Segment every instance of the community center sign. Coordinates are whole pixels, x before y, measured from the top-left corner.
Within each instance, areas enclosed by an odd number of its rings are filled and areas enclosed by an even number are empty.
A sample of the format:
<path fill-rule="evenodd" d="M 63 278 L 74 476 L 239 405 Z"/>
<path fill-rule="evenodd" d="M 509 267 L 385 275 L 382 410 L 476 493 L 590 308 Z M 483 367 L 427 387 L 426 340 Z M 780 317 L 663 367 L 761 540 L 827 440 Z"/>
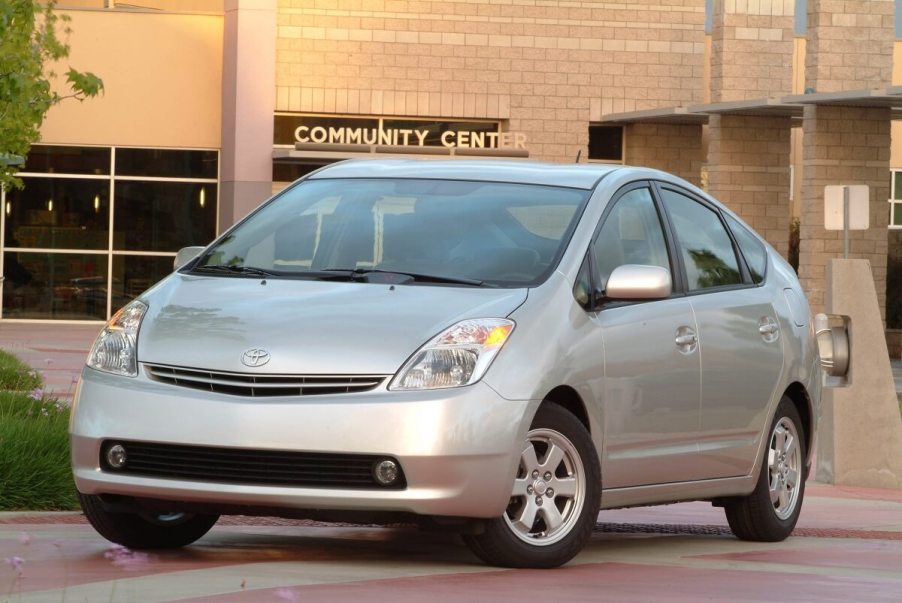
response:
<path fill-rule="evenodd" d="M 378 117 L 366 118 L 290 115 L 281 114 L 275 116 L 275 144 L 353 145 L 409 147 L 434 147 L 472 149 L 526 149 L 526 134 L 517 132 L 501 132 L 499 122 L 474 122 L 411 120 Z"/>

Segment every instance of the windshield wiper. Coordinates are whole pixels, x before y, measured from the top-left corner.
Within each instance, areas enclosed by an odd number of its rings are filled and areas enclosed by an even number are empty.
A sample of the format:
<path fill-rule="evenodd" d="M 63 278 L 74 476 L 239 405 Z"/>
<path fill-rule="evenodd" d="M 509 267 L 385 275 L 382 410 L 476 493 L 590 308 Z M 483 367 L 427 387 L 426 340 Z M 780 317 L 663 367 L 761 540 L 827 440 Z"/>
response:
<path fill-rule="evenodd" d="M 323 272 L 344 276 L 352 280 L 361 280 L 369 282 L 374 282 L 368 275 L 383 275 L 400 277 L 401 280 L 394 280 L 386 279 L 385 283 L 396 284 L 401 284 L 412 281 L 457 284 L 478 287 L 491 286 L 480 280 L 449 276 L 400 271 L 367 268 L 347 269 L 324 269 Z"/>
<path fill-rule="evenodd" d="M 232 265 L 203 265 L 195 266 L 191 271 L 197 273 L 209 273 L 239 275 L 260 276 L 266 277 L 269 276 L 281 276 L 281 273 L 255 267 Z"/>

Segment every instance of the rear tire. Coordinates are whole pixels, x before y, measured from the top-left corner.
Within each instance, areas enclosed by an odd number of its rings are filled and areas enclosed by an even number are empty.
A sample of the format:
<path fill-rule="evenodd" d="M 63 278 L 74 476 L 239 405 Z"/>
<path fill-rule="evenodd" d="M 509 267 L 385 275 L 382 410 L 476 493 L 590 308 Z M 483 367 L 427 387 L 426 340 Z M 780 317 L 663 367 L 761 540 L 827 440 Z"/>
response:
<path fill-rule="evenodd" d="M 186 513 L 156 514 L 144 514 L 111 512 L 106 509 L 98 496 L 78 493 L 79 500 L 86 517 L 97 532 L 109 541 L 133 549 L 165 549 L 178 548 L 191 544 L 207 533 L 218 520 L 219 515 L 198 515 Z"/>
<path fill-rule="evenodd" d="M 564 564 L 580 552 L 588 540 L 596 524 L 600 500 L 601 484 L 598 458 L 588 431 L 578 419 L 564 408 L 553 404 L 547 404 L 539 408 L 524 442 L 518 472 L 513 481 L 511 498 L 503 516 L 485 522 L 483 532 L 463 535 L 465 542 L 480 559 L 491 565 L 520 568 L 553 568 Z"/>
<path fill-rule="evenodd" d="M 798 411 L 790 399 L 785 397 L 780 402 L 769 432 L 767 445 L 755 490 L 750 495 L 730 500 L 725 506 L 725 513 L 732 532 L 742 540 L 766 542 L 781 541 L 788 537 L 794 529 L 801 510 L 807 473 L 805 468 L 806 450 L 804 432 Z"/>

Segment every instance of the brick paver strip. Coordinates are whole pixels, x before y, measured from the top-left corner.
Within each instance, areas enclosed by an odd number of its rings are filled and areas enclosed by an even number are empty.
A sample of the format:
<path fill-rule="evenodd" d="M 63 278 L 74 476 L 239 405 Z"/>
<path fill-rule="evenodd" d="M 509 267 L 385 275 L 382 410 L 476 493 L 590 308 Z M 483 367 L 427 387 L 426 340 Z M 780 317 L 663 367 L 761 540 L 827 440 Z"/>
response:
<path fill-rule="evenodd" d="M 611 523 L 598 522 L 593 531 L 600 533 L 688 535 L 732 535 L 729 527 L 723 525 L 707 524 Z M 389 528 L 408 527 L 413 524 L 392 524 L 388 525 L 372 524 L 329 523 L 310 520 L 293 519 L 274 517 L 236 516 L 223 516 L 216 525 L 223 526 L 255 526 L 270 527 L 277 526 L 314 527 L 346 527 Z M 872 540 L 902 540 L 902 532 L 897 531 L 836 528 L 820 528 L 798 527 L 791 534 L 796 537 L 823 538 L 842 538 Z M 25 515 L 0 518 L 0 525 L 88 525 L 86 518 L 81 513 L 60 513 L 43 515 Z"/>

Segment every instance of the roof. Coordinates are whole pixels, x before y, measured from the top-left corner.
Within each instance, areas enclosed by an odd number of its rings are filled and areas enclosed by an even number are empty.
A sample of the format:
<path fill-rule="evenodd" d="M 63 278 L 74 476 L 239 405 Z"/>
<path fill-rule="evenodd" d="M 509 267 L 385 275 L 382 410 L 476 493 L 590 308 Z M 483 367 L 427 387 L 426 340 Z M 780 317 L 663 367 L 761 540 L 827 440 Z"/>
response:
<path fill-rule="evenodd" d="M 326 167 L 310 175 L 310 179 L 341 178 L 407 178 L 440 179 L 519 183 L 577 188 L 589 190 L 593 188 L 601 178 L 619 168 L 619 165 L 592 164 L 558 164 L 519 160 L 507 161 L 495 159 L 487 160 L 367 160 L 343 161 Z"/>

